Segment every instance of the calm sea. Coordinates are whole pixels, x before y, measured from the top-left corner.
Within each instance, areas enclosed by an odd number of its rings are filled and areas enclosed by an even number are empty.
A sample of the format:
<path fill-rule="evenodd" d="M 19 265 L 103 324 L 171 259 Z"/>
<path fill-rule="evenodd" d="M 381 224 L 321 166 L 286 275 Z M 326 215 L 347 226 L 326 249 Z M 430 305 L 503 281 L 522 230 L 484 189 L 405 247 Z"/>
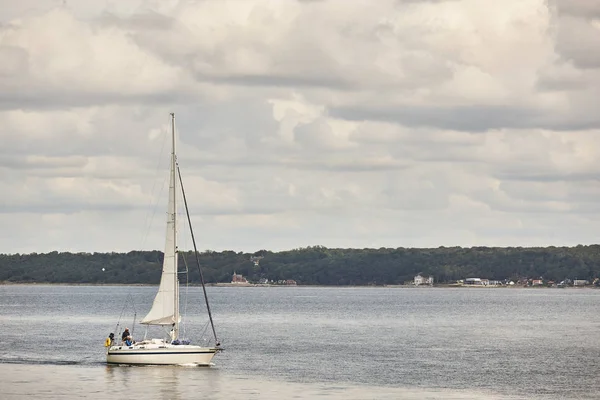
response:
<path fill-rule="evenodd" d="M 0 399 L 98 399 L 121 398 L 170 399 L 484 399 L 600 399 L 600 314 L 600 289 L 503 289 L 259 287 L 255 288 L 208 287 L 217 330 L 226 351 L 215 356 L 213 368 L 106 366 L 103 340 L 120 323 L 131 328 L 135 317 L 138 322 L 149 308 L 157 287 L 10 285 L 0 287 Z M 201 314 L 186 319 L 186 335 L 199 344 L 207 321 L 199 288 L 190 288 L 186 302 L 187 314 Z M 134 337 L 143 337 L 143 327 L 134 325 Z"/>

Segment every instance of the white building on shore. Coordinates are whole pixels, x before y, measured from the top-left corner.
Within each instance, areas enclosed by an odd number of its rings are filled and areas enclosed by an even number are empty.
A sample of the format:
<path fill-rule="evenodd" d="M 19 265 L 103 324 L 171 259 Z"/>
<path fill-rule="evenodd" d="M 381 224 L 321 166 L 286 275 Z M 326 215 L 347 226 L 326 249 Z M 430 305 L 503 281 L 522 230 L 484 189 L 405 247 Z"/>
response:
<path fill-rule="evenodd" d="M 418 274 L 418 275 L 414 277 L 414 284 L 415 286 L 424 285 L 424 284 L 432 286 L 434 282 L 434 280 L 433 276 L 425 277 L 424 277 L 420 274 Z"/>

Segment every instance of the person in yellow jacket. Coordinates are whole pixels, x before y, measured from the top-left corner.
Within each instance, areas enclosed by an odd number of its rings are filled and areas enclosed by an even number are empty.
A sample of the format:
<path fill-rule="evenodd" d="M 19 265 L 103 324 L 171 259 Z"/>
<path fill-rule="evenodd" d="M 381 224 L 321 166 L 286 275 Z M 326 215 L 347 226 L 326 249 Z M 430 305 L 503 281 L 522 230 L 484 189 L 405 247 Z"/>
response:
<path fill-rule="evenodd" d="M 110 347 L 113 343 L 114 338 L 114 334 L 112 333 L 111 332 L 107 338 L 106 337 L 105 343 L 105 347 Z"/>

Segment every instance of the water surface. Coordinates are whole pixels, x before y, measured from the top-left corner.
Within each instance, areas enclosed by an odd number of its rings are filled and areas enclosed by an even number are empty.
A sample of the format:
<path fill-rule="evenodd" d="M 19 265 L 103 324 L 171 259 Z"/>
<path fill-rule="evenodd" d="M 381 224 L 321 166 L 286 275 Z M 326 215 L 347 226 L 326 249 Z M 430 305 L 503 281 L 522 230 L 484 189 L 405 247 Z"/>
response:
<path fill-rule="evenodd" d="M 208 287 L 217 330 L 226 351 L 217 355 L 211 368 L 105 366 L 104 339 L 120 319 L 120 327 L 133 327 L 136 339 L 143 335 L 143 328 L 136 324 L 148 311 L 157 287 L 10 285 L 0 287 L 0 339 L 2 398 L 94 398 L 143 396 L 148 399 L 204 397 L 210 399 L 252 398 L 262 399 L 299 398 L 362 399 L 366 398 L 447 399 L 591 399 L 600 397 L 600 384 L 597 379 L 600 350 L 597 311 L 600 291 L 589 289 L 469 289 L 414 288 Z M 190 288 L 187 304 L 187 317 L 184 331 L 193 342 L 202 344 L 208 333 L 200 288 Z"/>

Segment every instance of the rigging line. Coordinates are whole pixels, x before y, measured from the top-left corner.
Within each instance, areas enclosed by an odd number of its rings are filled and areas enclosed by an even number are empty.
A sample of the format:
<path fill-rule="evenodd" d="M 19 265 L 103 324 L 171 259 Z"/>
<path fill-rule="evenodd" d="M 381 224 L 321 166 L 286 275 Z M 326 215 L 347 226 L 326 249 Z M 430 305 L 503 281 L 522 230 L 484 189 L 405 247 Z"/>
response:
<path fill-rule="evenodd" d="M 122 333 L 118 331 L 121 319 L 123 318 L 123 315 L 128 305 L 129 299 L 133 299 L 133 298 L 130 292 L 126 298 L 125 304 L 124 304 L 118 319 L 117 323 L 115 327 L 115 332 L 118 332 L 119 335 Z"/>
<path fill-rule="evenodd" d="M 180 303 L 183 302 L 183 311 L 180 315 L 181 322 L 180 325 L 180 329 L 183 333 L 183 338 L 187 338 L 187 308 L 189 300 L 189 268 L 187 263 L 186 252 L 181 250 L 178 250 L 178 254 L 180 254 L 183 261 L 185 267 L 185 271 L 178 271 L 178 278 L 180 274 L 185 274 L 185 296 L 180 297 Z M 180 236 L 178 243 L 178 249 L 185 248 L 188 248 L 187 236 Z M 177 206 L 178 213 L 177 211 L 177 216 L 183 217 L 183 213 L 181 212 L 184 208 L 183 200 L 179 197 L 177 199 L 178 208 Z M 177 266 L 181 265 L 179 262 Z"/>
<path fill-rule="evenodd" d="M 144 224 L 144 228 L 145 230 L 144 235 L 142 238 L 142 244 L 141 248 L 143 248 L 146 242 L 154 217 L 155 217 L 160 196 L 160 195 L 164 189 L 166 178 L 164 178 L 161 186 L 160 191 L 158 196 L 154 197 L 157 181 L 158 172 L 162 163 L 162 158 L 167 140 L 168 135 L 164 135 L 161 148 L 156 167 L 155 174 L 153 181 L 153 185 L 151 190 L 149 202 L 148 206 L 151 206 L 154 198 L 155 200 L 150 218 L 148 218 L 149 214 L 150 213 L 146 213 Z"/>
<path fill-rule="evenodd" d="M 180 254 L 182 254 L 182 259 L 183 259 L 186 270 L 185 269 L 186 279 L 186 289 L 185 294 L 184 311 L 184 315 L 187 315 L 187 308 L 189 296 L 189 270 L 186 257 L 184 252 Z M 183 337 L 186 338 L 186 325 L 188 324 L 184 324 L 183 327 Z"/>
<path fill-rule="evenodd" d="M 146 217 L 145 226 L 145 230 L 144 235 L 142 239 L 142 248 L 144 247 L 153 223 L 154 217 L 156 216 L 159 200 L 164 190 L 167 185 L 167 178 L 165 177 L 162 182 L 160 190 L 157 196 L 156 195 L 156 200 L 152 209 L 152 213 L 148 223 L 148 217 Z M 154 189 L 153 189 L 151 197 L 153 197 Z"/>
<path fill-rule="evenodd" d="M 204 325 L 204 327 L 201 333 L 200 337 L 203 338 L 205 334 L 209 324 L 209 321 L 207 321 Z"/>
<path fill-rule="evenodd" d="M 119 336 L 121 335 L 121 331 L 120 333 L 119 328 L 120 323 L 118 321 L 115 327 L 114 333 L 115 333 Z"/>
<path fill-rule="evenodd" d="M 132 338 L 134 337 L 135 323 L 137 315 L 137 314 L 134 310 L 134 315 L 132 325 L 131 334 Z"/>
<path fill-rule="evenodd" d="M 180 185 L 181 185 L 182 195 L 184 202 L 188 223 L 190 229 L 190 233 L 194 249 L 194 252 L 199 273 L 200 273 L 201 282 L 205 300 L 209 318 L 215 341 L 215 346 L 220 346 L 215 329 L 211 311 L 206 290 L 205 283 L 202 270 L 200 263 L 196 244 L 190 217 L 185 193 L 180 171 L 178 163 L 176 164 Z"/>
<path fill-rule="evenodd" d="M 127 296 L 125 303 L 121 312 L 121 314 L 117 323 L 117 327 L 119 326 L 121 318 L 122 318 L 126 308 L 128 308 L 130 305 L 133 310 L 134 314 L 133 319 L 131 331 L 131 335 L 133 338 L 133 335 L 135 327 L 135 323 L 137 315 L 137 313 L 133 296 L 130 292 Z M 121 333 L 120 331 L 119 334 Z"/>

